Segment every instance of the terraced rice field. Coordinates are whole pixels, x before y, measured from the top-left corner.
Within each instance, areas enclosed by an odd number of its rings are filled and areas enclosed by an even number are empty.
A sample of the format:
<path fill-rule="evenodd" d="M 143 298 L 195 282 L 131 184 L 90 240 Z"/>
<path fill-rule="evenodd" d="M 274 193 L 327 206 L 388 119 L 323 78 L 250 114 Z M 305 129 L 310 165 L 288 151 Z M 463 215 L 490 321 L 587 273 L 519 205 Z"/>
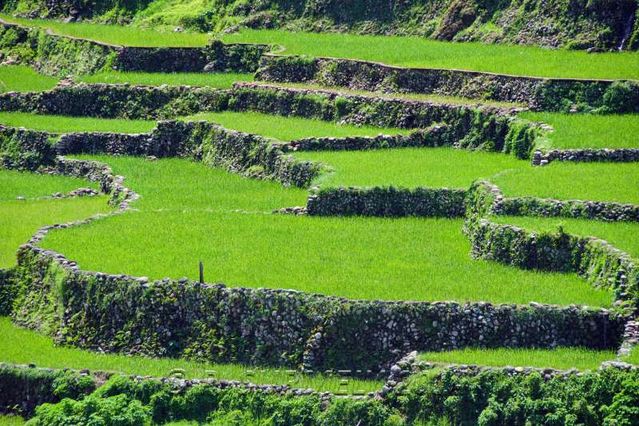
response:
<path fill-rule="evenodd" d="M 506 349 L 502 348 L 488 349 L 467 348 L 462 350 L 456 350 L 445 352 L 427 352 L 418 354 L 420 359 L 426 362 L 483 365 L 498 367 L 526 367 L 549 368 L 564 370 L 575 368 L 581 370 L 591 370 L 599 368 L 602 362 L 614 359 L 616 355 L 614 351 L 596 351 L 583 348 L 559 348 L 550 350 L 540 349 Z"/>
<path fill-rule="evenodd" d="M 42 420 L 47 409 L 70 423 L 70 407 L 77 403 L 77 420 L 102 404 L 112 404 L 123 417 L 139 409 L 140 424 L 229 424 L 252 424 L 256 404 L 270 414 L 254 425 L 310 424 L 343 403 L 342 417 L 322 421 L 327 424 L 395 425 L 434 424 L 515 423 L 508 410 L 530 423 L 597 423 L 614 411 L 625 421 L 636 411 L 636 374 L 628 370 L 596 370 L 608 360 L 639 365 L 639 349 L 631 347 L 638 292 L 635 265 L 639 260 L 639 163 L 629 154 L 625 161 L 555 161 L 540 167 L 493 148 L 526 120 L 545 125 L 543 136 L 532 141 L 535 149 L 639 149 L 639 114 L 604 114 L 600 99 L 579 99 L 573 110 L 589 109 L 592 114 L 525 111 L 525 105 L 452 96 L 379 93 L 303 84 L 274 84 L 305 90 L 294 100 L 259 87 L 239 103 L 234 83 L 254 81 L 250 73 L 132 73 L 113 70 L 73 77 L 64 102 L 75 102 L 73 83 L 90 92 L 94 84 L 123 84 L 111 93 L 103 85 L 97 103 L 115 96 L 113 119 L 40 114 L 55 109 L 57 98 L 46 91 L 57 85 L 58 77 L 42 76 L 26 65 L 1 65 L 0 70 L 0 316 L 0 363 L 140 376 L 199 378 L 240 381 L 231 391 L 224 382 L 170 392 L 148 385 L 148 394 L 131 397 L 134 382 L 118 396 L 95 394 L 32 411 L 6 403 L 0 387 L 0 410 Z M 216 37 L 227 43 L 272 44 L 275 53 L 370 60 L 396 66 L 480 71 L 510 75 L 580 79 L 639 79 L 639 52 L 583 52 L 510 45 L 440 42 L 417 37 L 294 32 L 246 29 L 222 34 L 154 30 L 86 22 L 74 23 L 0 15 L 0 19 L 46 30 L 40 38 L 54 34 L 118 45 L 148 47 L 203 47 Z M 441 106 L 494 106 L 491 110 L 454 112 L 480 141 L 476 150 L 460 149 L 456 140 L 444 147 L 322 151 L 282 151 L 282 144 L 301 139 L 409 134 L 402 125 Z M 234 132 L 211 136 L 198 126 L 178 150 L 170 150 L 189 130 L 177 123 L 178 132 L 140 137 L 122 150 L 117 137 L 107 142 L 105 152 L 147 151 L 148 155 L 69 155 L 65 161 L 51 150 L 60 134 L 82 132 L 139 134 L 154 131 L 157 121 L 129 119 L 138 104 L 151 109 L 149 98 L 173 107 L 143 116 L 215 123 Z M 478 179 L 494 183 L 505 196 L 625 204 L 624 215 L 607 221 L 576 218 L 484 215 L 476 205 L 490 200 L 469 190 Z M 562 383 L 521 376 L 521 390 L 513 390 L 519 376 L 506 373 L 502 384 L 483 383 L 484 378 L 456 373 L 459 364 L 584 371 L 584 376 L 562 375 Z M 533 233 L 561 232 L 606 240 L 614 249 L 593 254 L 572 245 L 567 255 L 550 237 L 521 242 L 496 227 L 509 223 Z M 91 218 L 92 222 L 51 230 L 36 246 L 62 254 L 71 264 L 45 253 L 16 262 L 16 252 L 43 226 Z M 457 213 L 423 215 L 420 203 L 445 204 L 447 195 L 442 190 L 424 202 L 403 189 L 464 190 Z M 89 160 L 108 165 L 114 173 L 98 182 L 51 172 L 69 159 L 85 162 L 73 174 L 88 177 Z M 579 276 L 571 261 L 558 266 L 534 263 L 546 256 L 578 256 L 593 263 Z M 126 187 L 122 193 L 77 197 L 61 196 L 84 186 L 98 191 L 113 181 Z M 309 199 L 317 201 L 324 194 L 343 194 L 332 201 L 336 214 L 313 215 Z M 351 123 L 387 122 L 372 101 L 393 100 L 394 128 Z M 254 385 L 286 385 L 330 394 L 303 396 L 297 390 L 266 396 Z M 401 372 L 414 350 L 418 360 L 438 364 L 430 373 Z M 191 88 L 167 89 L 164 85 L 224 88 L 225 100 L 201 97 Z M 375 216 L 340 216 L 339 204 L 362 205 Z M 344 116 L 344 103 L 321 94 L 360 95 Z M 400 218 L 382 212 L 396 202 L 411 212 Z M 569 381 L 576 399 L 564 408 L 560 393 Z M 626 82 L 613 95 L 632 99 L 635 82 Z M 50 133 L 49 146 L 30 138 L 33 130 Z M 493 140 L 483 134 L 497 124 L 509 127 Z M 494 235 L 478 235 L 483 219 L 496 226 Z M 0 425 L 23 424 L 20 416 L 0 416 Z M 584 380 L 598 390 L 584 396 L 577 382 Z M 498 400 L 511 392 L 520 392 L 505 409 Z M 341 122 L 304 118 L 328 115 L 348 117 Z M 300 185 L 304 173 L 315 173 L 308 163 L 319 165 L 318 173 Z M 159 89 L 127 92 L 127 86 L 151 86 Z M 38 160 L 41 174 L 23 171 Z M 439 423 L 423 414 L 423 406 L 441 418 Z M 0 367 L 0 386 L 10 375 Z M 195 114 L 165 117 L 172 110 Z M 566 103 L 569 91 L 553 94 Z M 439 397 L 447 409 L 432 409 Z M 303 59 L 293 72 L 306 73 Z M 27 369 L 20 381 L 41 370 Z M 351 399 L 372 392 L 376 398 Z M 42 47 L 30 56 L 47 55 Z M 129 201 L 128 189 L 140 196 Z M 241 45 L 229 55 L 241 56 Z M 160 158 L 167 152 L 182 158 Z"/>

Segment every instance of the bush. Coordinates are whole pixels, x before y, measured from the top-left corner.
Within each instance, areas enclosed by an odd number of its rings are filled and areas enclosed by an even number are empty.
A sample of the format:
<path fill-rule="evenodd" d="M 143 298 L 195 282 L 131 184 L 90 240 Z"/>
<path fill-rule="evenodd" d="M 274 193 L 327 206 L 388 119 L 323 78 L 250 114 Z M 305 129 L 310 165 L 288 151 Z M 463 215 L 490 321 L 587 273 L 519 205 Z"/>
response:
<path fill-rule="evenodd" d="M 617 81 L 611 85 L 606 91 L 603 98 L 604 104 L 601 112 L 610 113 L 630 113 L 639 112 L 639 84 L 628 81 Z"/>

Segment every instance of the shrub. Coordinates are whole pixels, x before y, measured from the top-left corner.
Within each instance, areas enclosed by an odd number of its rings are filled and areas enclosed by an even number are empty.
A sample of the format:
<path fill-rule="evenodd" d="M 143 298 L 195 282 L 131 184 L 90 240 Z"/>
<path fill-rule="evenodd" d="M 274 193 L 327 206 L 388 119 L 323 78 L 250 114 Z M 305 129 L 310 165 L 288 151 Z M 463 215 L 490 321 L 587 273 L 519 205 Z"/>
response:
<path fill-rule="evenodd" d="M 617 81 L 611 85 L 606 91 L 603 97 L 604 104 L 601 112 L 610 113 L 628 113 L 639 112 L 639 84 L 628 81 Z"/>

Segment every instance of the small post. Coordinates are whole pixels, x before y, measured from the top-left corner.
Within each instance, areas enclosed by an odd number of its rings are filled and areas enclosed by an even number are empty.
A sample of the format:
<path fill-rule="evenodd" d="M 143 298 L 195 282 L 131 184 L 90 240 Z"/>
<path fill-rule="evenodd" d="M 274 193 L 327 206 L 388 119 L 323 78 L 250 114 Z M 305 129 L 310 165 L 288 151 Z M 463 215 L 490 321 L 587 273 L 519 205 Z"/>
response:
<path fill-rule="evenodd" d="M 203 263 L 200 259 L 199 264 L 199 282 L 202 284 L 204 284 L 204 268 Z"/>

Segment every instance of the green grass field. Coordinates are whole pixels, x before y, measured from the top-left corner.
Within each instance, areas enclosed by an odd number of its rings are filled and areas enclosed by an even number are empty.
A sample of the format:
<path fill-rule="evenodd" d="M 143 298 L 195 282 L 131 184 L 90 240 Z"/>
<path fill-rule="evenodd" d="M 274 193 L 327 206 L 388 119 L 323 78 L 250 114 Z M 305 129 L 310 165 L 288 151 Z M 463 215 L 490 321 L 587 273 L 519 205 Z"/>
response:
<path fill-rule="evenodd" d="M 552 126 L 555 130 L 547 136 L 547 140 L 543 141 L 541 147 L 546 148 L 571 149 L 580 148 L 639 148 L 639 114 L 617 115 L 573 114 L 524 112 L 519 115 L 526 119 L 543 122 Z"/>
<path fill-rule="evenodd" d="M 32 173 L 0 169 L 0 202 L 16 200 L 17 197 L 22 197 L 28 199 L 49 196 L 57 192 L 66 193 L 82 187 L 88 187 L 98 189 L 98 185 L 83 179 L 51 175 L 43 175 Z"/>
<path fill-rule="evenodd" d="M 639 347 L 635 346 L 628 357 L 622 360 L 624 360 L 624 361 L 635 365 L 639 365 Z"/>
<path fill-rule="evenodd" d="M 595 221 L 580 219 L 528 217 L 494 216 L 491 220 L 500 223 L 510 224 L 535 231 L 540 232 L 556 232 L 560 226 L 563 228 L 564 232 L 579 236 L 593 236 L 604 240 L 634 257 L 639 259 L 639 223 L 627 222 L 613 222 Z"/>
<path fill-rule="evenodd" d="M 639 204 L 639 163 L 570 163 L 555 162 L 543 167 L 529 167 L 505 171 L 490 179 L 501 188 L 505 196 L 531 196 L 545 198 L 553 198 L 565 200 L 572 199 Z"/>
<path fill-rule="evenodd" d="M 210 41 L 210 35 L 201 33 L 162 32 L 131 26 L 112 25 L 89 23 L 65 23 L 53 20 L 17 18 L 6 14 L 0 14 L 0 19 L 8 22 L 30 27 L 36 27 L 51 31 L 56 34 L 91 40 L 115 45 L 153 47 L 195 47 L 204 46 Z"/>
<path fill-rule="evenodd" d="M 51 233 L 42 244 L 46 247 L 60 251 L 87 269 L 147 276 L 152 278 L 173 277 L 197 278 L 197 261 L 202 258 L 205 265 L 205 277 L 208 282 L 223 282 L 232 286 L 284 288 L 362 299 L 415 300 L 484 300 L 496 302 L 526 303 L 533 301 L 561 304 L 575 303 L 606 307 L 613 300 L 610 293 L 592 288 L 575 275 L 542 273 L 471 259 L 469 243 L 461 231 L 463 221 L 442 219 L 320 218 L 271 215 L 273 208 L 304 204 L 307 193 L 298 189 L 284 189 L 277 183 L 255 181 L 183 160 L 172 159 L 149 162 L 141 159 L 99 157 L 111 165 L 115 172 L 127 177 L 126 183 L 143 197 L 133 205 L 138 211 L 95 222 L 86 226 Z"/>
<path fill-rule="evenodd" d="M 83 219 L 97 213 L 107 213 L 110 209 L 105 196 L 68 199 L 48 200 L 0 201 L 0 268 L 11 267 L 16 263 L 15 255 L 19 246 L 27 242 L 30 238 L 41 226 Z"/>
<path fill-rule="evenodd" d="M 26 421 L 21 417 L 13 415 L 0 415 L 0 426 L 16 426 L 23 425 Z"/>
<path fill-rule="evenodd" d="M 0 93 L 13 91 L 18 92 L 28 92 L 43 91 L 51 89 L 56 86 L 58 79 L 40 74 L 28 67 L 15 65 L 16 66 L 0 66 Z"/>
<path fill-rule="evenodd" d="M 53 199 L 34 200 L 34 198 L 48 196 L 56 192 L 68 192 L 81 187 L 88 187 L 97 188 L 96 184 L 80 179 L 59 176 L 41 175 L 4 170 L 0 170 L 0 268 L 9 267 L 15 265 L 15 254 L 20 245 L 25 243 L 41 226 L 86 218 L 96 213 L 104 213 L 110 210 L 105 196 L 90 197 L 67 199 Z M 16 200 L 22 196 L 25 200 Z"/>
<path fill-rule="evenodd" d="M 186 120 L 202 120 L 214 122 L 227 128 L 250 133 L 257 134 L 282 141 L 289 141 L 303 138 L 316 137 L 375 136 L 381 134 L 406 134 L 410 131 L 402 129 L 367 126 L 359 126 L 329 122 L 320 120 L 308 119 L 291 116 L 286 117 L 277 115 L 272 115 L 255 112 L 240 112 L 224 111 L 220 112 L 202 113 L 187 117 Z"/>
<path fill-rule="evenodd" d="M 162 85 L 181 86 L 185 85 L 192 86 L 203 86 L 225 89 L 230 88 L 234 82 L 243 81 L 253 81 L 253 74 L 225 73 L 154 73 L 132 72 L 123 72 L 111 71 L 77 77 L 79 82 L 91 83 L 125 84 L 158 86 Z"/>
<path fill-rule="evenodd" d="M 526 349 L 492 348 L 488 349 L 476 348 L 469 348 L 444 352 L 427 352 L 419 354 L 419 360 L 440 363 L 463 364 L 482 365 L 500 367 L 508 366 L 519 367 L 530 367 L 564 369 L 576 368 L 580 370 L 596 370 L 603 361 L 613 360 L 617 357 L 614 351 L 595 350 L 583 348 L 562 347 L 554 349 Z"/>
<path fill-rule="evenodd" d="M 284 47 L 281 53 L 288 54 L 348 58 L 373 61 L 404 67 L 447 68 L 544 77 L 618 79 L 639 79 L 639 52 L 607 53 L 592 55 L 582 51 L 552 50 L 529 46 L 495 45 L 475 43 L 455 43 L 434 41 L 418 37 L 374 36 L 343 34 L 311 33 L 296 33 L 273 30 L 247 30 L 220 36 L 224 42 L 263 43 L 280 45 Z"/>
<path fill-rule="evenodd" d="M 489 178 L 505 170 L 526 170 L 530 168 L 528 161 L 518 160 L 511 156 L 498 153 L 478 152 L 446 148 L 411 148 L 358 151 L 340 151 L 302 152 L 294 153 L 297 158 L 319 162 L 328 166 L 330 171 L 320 176 L 314 183 L 323 186 L 360 186 L 364 187 L 377 186 L 428 187 L 450 187 L 467 189 L 475 179 Z"/>
<path fill-rule="evenodd" d="M 149 132 L 156 127 L 156 122 L 147 120 L 109 119 L 85 117 L 78 117 L 15 112 L 0 112 L 0 123 L 12 127 L 21 127 L 53 133 L 94 132 L 133 133 L 144 133 Z"/>
<path fill-rule="evenodd" d="M 335 392 L 339 390 L 349 392 L 363 391 L 367 392 L 379 390 L 382 385 L 381 381 L 348 379 L 348 386 L 340 386 L 340 377 L 320 375 L 311 376 L 284 369 L 256 367 L 237 364 L 218 364 L 197 362 L 181 359 L 153 358 L 115 354 L 102 354 L 71 347 L 56 346 L 49 337 L 15 326 L 8 317 L 0 317 L 0 354 L 0 362 L 19 364 L 34 364 L 39 367 L 54 368 L 88 369 L 95 371 L 107 371 L 135 375 L 162 377 L 168 376 L 175 369 L 183 369 L 186 378 L 203 378 L 212 377 L 220 379 L 247 381 L 259 384 L 289 384 L 296 387 Z"/>

